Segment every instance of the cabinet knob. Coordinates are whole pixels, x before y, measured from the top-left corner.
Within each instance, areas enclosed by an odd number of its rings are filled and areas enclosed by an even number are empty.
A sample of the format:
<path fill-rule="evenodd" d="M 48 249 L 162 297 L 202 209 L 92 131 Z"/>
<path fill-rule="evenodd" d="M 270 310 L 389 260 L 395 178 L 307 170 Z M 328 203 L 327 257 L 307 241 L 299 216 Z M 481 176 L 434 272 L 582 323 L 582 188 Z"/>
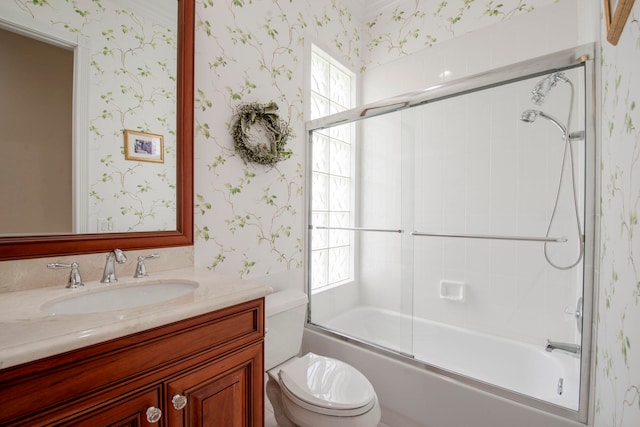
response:
<path fill-rule="evenodd" d="M 147 409 L 146 413 L 147 421 L 150 423 L 157 423 L 160 419 L 162 415 L 162 413 L 161 409 L 152 406 Z"/>
<path fill-rule="evenodd" d="M 187 403 L 187 398 L 184 396 L 179 394 L 175 394 L 172 399 L 172 403 L 175 409 L 177 410 L 181 410 L 185 407 Z"/>

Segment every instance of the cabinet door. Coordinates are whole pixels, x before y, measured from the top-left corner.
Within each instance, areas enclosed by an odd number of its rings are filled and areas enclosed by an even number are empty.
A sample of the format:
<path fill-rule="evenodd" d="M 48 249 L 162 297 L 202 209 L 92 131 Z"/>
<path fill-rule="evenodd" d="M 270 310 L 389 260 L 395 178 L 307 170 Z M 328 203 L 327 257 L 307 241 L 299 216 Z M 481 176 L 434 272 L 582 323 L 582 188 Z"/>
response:
<path fill-rule="evenodd" d="M 76 416 L 67 418 L 61 421 L 52 424 L 59 426 L 90 427 L 102 426 L 117 427 L 142 427 L 162 425 L 161 418 L 156 421 L 153 420 L 153 408 L 160 410 L 161 394 L 161 386 L 139 392 L 108 403 L 101 406 L 97 406 L 91 410 Z M 151 408 L 151 421 L 148 417 L 148 412 Z"/>
<path fill-rule="evenodd" d="M 258 343 L 208 364 L 194 369 L 168 382 L 167 386 L 167 420 L 169 426 L 244 427 L 263 426 L 263 382 L 262 343 Z"/>

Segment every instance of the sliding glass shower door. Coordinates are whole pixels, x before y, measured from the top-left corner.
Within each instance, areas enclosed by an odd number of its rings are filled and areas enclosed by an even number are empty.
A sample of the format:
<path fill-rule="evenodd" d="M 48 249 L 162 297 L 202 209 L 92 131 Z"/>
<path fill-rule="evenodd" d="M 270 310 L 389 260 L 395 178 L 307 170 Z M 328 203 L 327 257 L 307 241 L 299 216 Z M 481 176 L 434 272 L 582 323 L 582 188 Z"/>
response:
<path fill-rule="evenodd" d="M 586 403 L 585 366 L 589 365 L 590 323 L 593 282 L 595 189 L 595 125 L 591 122 L 593 62 L 567 63 L 541 71 L 532 64 L 446 85 L 364 108 L 347 120 L 348 112 L 320 126 L 311 124 L 309 251 L 310 322 L 326 330 L 406 356 L 428 368 L 517 399 L 524 396 L 574 411 Z"/>
<path fill-rule="evenodd" d="M 412 354 L 413 273 L 411 241 L 403 225 L 411 211 L 404 205 L 412 200 L 403 189 L 411 175 L 409 158 L 413 152 L 401 136 L 402 114 L 398 112 L 362 122 L 313 131 L 311 138 L 310 208 L 311 212 L 309 251 L 311 306 L 314 324 L 405 354 Z"/>

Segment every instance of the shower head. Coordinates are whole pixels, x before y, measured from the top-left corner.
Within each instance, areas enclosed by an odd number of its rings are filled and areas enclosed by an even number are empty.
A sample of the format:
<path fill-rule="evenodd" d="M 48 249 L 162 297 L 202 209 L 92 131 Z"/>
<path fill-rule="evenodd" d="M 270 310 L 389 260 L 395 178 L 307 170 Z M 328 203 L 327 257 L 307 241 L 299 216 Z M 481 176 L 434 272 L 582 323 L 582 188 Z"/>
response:
<path fill-rule="evenodd" d="M 561 130 L 564 139 L 566 135 L 566 127 L 557 119 L 552 116 L 547 114 L 542 111 L 529 109 L 524 111 L 521 115 L 520 119 L 524 122 L 529 123 L 533 123 L 538 117 L 542 117 L 548 120 Z M 569 138 L 571 141 L 582 140 L 585 138 L 585 131 L 576 131 L 569 134 Z"/>
<path fill-rule="evenodd" d="M 528 123 L 533 123 L 542 112 L 538 110 L 534 110 L 530 109 L 529 110 L 525 110 L 521 115 L 521 121 Z"/>
<path fill-rule="evenodd" d="M 560 121 L 553 117 L 539 110 L 533 110 L 525 110 L 521 115 L 521 121 L 528 123 L 533 123 L 538 117 L 542 117 L 548 120 L 558 127 L 562 132 L 564 137 L 566 133 L 566 128 Z"/>
<path fill-rule="evenodd" d="M 538 82 L 534 87 L 531 92 L 532 97 L 532 101 L 537 105 L 542 105 L 545 101 L 547 96 L 551 89 L 552 89 L 556 86 L 558 82 L 563 81 L 569 83 L 571 82 L 566 78 L 562 72 L 557 72 L 547 76 Z"/>

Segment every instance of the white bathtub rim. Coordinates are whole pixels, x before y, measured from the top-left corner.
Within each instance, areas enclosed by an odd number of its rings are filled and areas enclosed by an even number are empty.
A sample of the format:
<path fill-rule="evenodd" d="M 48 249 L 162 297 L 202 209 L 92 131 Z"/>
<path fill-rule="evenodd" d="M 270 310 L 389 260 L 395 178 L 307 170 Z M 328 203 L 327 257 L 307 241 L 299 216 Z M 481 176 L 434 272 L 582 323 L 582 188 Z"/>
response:
<path fill-rule="evenodd" d="M 430 359 L 414 358 L 421 352 L 417 349 L 413 354 L 406 353 L 396 348 L 378 344 L 371 339 L 345 332 L 344 328 L 336 329 L 321 325 L 316 325 L 326 330 L 351 339 L 356 342 L 371 344 L 405 356 L 416 362 L 438 370 L 442 374 L 447 376 L 454 375 L 463 378 L 471 378 L 479 383 L 539 400 L 546 401 L 552 405 L 563 407 L 578 412 L 580 398 L 579 394 L 580 384 L 580 359 L 568 354 L 550 353 L 543 352 L 543 345 L 538 346 L 527 342 L 515 341 L 508 338 L 427 319 L 415 318 L 405 314 L 382 308 L 366 306 L 358 306 L 348 310 L 337 317 L 338 318 L 348 315 L 358 314 L 362 313 L 365 318 L 372 321 L 371 315 L 381 314 L 403 319 L 407 321 L 415 321 L 444 330 L 450 330 L 465 335 L 472 335 L 481 339 L 485 338 L 502 344 L 509 348 L 515 348 L 528 354 L 535 354 L 536 360 L 541 357 L 556 366 L 561 368 L 563 374 L 558 377 L 564 379 L 565 391 L 571 393 L 572 387 L 577 387 L 577 393 L 560 397 L 547 395 L 549 399 L 544 398 L 545 393 L 536 388 L 527 390 L 521 384 L 512 382 L 506 376 L 492 383 L 484 371 L 477 372 L 462 365 L 449 365 L 441 358 Z M 352 320 L 346 323 L 350 325 L 356 322 Z"/>
<path fill-rule="evenodd" d="M 587 411 L 574 410 L 488 383 L 441 368 L 412 358 L 408 355 L 398 351 L 374 345 L 366 341 L 338 333 L 330 329 L 307 322 L 305 329 L 313 334 L 317 334 L 325 338 L 346 344 L 359 350 L 372 353 L 376 356 L 385 358 L 391 363 L 416 369 L 425 374 L 435 376 L 438 380 L 447 382 L 481 394 L 488 397 L 517 405 L 527 410 L 535 411 L 545 415 L 556 417 L 565 421 L 576 422 L 583 426 L 586 421 Z M 303 340 L 303 349 L 307 348 Z M 316 349 L 317 354 L 323 354 Z M 392 412 L 396 412 L 391 408 Z"/>

